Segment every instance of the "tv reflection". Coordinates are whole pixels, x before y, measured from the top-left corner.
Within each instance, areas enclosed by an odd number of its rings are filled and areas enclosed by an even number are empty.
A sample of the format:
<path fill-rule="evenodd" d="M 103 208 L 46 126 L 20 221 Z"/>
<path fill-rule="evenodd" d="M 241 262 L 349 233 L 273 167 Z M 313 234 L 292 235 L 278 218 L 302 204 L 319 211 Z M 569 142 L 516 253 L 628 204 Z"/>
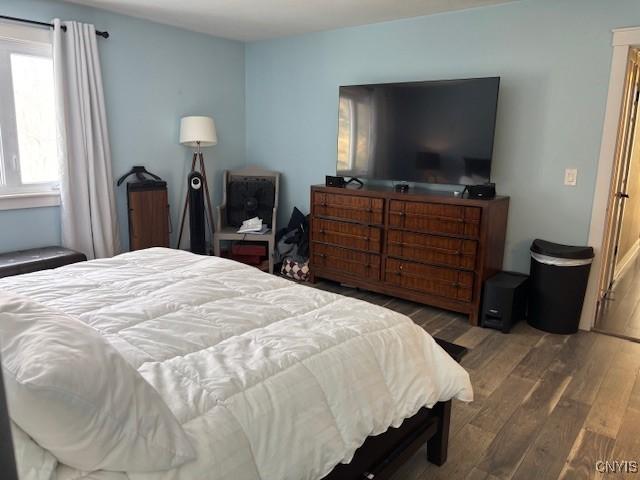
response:
<path fill-rule="evenodd" d="M 365 87 L 351 88 L 347 94 L 341 94 L 339 102 L 338 151 L 337 171 L 343 175 L 354 177 L 367 177 L 371 175 L 377 154 L 376 145 L 376 123 L 378 119 L 377 110 L 373 96 Z"/>
<path fill-rule="evenodd" d="M 416 155 L 416 168 L 423 176 L 422 181 L 428 183 L 441 183 L 445 180 L 442 174 L 441 159 L 441 153 L 424 151 L 426 152 L 418 152 Z"/>

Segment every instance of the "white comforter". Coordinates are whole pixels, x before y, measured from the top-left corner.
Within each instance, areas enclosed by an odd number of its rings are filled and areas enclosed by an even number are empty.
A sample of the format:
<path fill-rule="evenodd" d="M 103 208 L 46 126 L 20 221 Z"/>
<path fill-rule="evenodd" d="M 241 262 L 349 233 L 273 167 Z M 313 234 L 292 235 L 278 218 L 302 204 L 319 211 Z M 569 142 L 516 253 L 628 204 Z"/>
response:
<path fill-rule="evenodd" d="M 156 248 L 1 280 L 0 288 L 27 296 L 36 301 L 65 311 L 101 332 L 161 395 L 183 426 L 198 454 L 198 459 L 174 470 L 149 474 L 128 474 L 132 480 L 156 479 L 319 480 L 341 462 L 348 462 L 367 436 L 385 432 L 425 406 L 453 398 L 470 401 L 473 395 L 468 375 L 424 331 L 405 316 L 368 303 L 292 283 L 232 261 L 166 249 Z M 78 473 L 62 467 L 59 478 L 81 478 Z"/>

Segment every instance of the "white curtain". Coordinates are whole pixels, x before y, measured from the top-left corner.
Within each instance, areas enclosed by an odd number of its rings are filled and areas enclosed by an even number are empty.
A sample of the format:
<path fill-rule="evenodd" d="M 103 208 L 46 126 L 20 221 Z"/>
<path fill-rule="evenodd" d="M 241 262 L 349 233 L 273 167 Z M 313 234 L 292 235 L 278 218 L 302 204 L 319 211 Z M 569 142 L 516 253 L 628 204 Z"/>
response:
<path fill-rule="evenodd" d="M 54 19 L 53 56 L 56 96 L 59 153 L 61 172 L 61 208 L 62 240 L 63 246 L 85 253 L 89 259 L 113 256 L 119 251 L 116 213 L 110 150 L 101 71 L 94 25 Z M 62 25 L 66 26 L 66 32 L 61 29 Z"/>

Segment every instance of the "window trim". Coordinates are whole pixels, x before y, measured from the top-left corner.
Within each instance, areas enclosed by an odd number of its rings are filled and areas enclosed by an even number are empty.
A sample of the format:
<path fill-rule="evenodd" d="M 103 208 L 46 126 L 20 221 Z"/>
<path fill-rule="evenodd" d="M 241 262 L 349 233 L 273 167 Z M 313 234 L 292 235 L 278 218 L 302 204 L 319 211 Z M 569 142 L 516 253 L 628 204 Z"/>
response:
<path fill-rule="evenodd" d="M 60 197 L 60 192 L 56 190 L 46 191 L 23 193 L 0 194 L 0 211 L 19 209 L 50 207 L 59 206 L 61 202 Z"/>
<path fill-rule="evenodd" d="M 0 22 L 0 39 L 25 42 L 30 43 L 48 44 L 49 46 L 52 42 L 52 33 L 50 29 L 44 29 L 35 27 L 20 25 L 13 23 Z"/>

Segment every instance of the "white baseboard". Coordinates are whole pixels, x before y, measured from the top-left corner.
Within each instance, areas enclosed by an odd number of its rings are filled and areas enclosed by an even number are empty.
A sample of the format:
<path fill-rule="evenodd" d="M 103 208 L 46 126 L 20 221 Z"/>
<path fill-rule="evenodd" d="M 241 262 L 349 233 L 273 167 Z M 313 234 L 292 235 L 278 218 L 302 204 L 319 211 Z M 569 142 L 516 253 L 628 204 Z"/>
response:
<path fill-rule="evenodd" d="M 615 267 L 614 281 L 617 281 L 624 272 L 633 262 L 636 258 L 640 252 L 640 239 L 638 239 Z"/>

